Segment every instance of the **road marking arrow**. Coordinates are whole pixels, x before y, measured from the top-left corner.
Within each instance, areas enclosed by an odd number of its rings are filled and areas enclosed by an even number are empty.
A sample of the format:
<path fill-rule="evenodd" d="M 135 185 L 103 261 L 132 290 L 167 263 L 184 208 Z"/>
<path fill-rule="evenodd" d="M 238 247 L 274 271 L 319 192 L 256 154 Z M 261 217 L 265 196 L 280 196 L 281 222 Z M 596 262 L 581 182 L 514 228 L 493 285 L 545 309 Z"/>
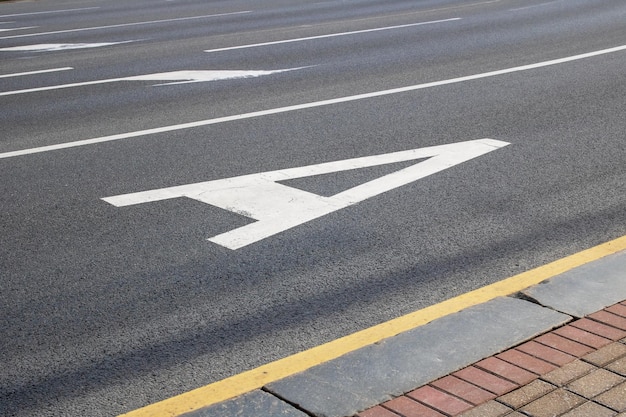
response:
<path fill-rule="evenodd" d="M 273 70 L 188 70 L 149 74 L 119 78 L 106 79 L 66 84 L 32 88 L 28 89 L 0 92 L 0 96 L 6 96 L 36 92 L 54 90 L 93 85 L 126 81 L 173 81 L 168 83 L 156 85 L 180 84 L 183 83 L 216 81 L 258 77 L 303 69 L 308 67 L 293 68 Z"/>
<path fill-rule="evenodd" d="M 134 41 L 125 41 L 123 42 L 90 43 L 64 43 L 66 44 L 59 43 L 39 44 L 19 46 L 14 47 L 0 48 L 0 51 L 9 52 L 49 52 L 67 50 L 80 49 L 95 48 L 128 43 Z"/>
<path fill-rule="evenodd" d="M 330 213 L 407 184 L 508 145 L 509 143 L 491 139 L 476 140 L 332 162 L 247 175 L 103 198 L 108 203 L 120 207 L 181 197 L 186 197 L 252 218 L 258 221 L 207 239 L 227 248 L 235 250 Z M 415 160 L 428 159 L 359 185 L 329 197 L 322 196 L 285 185 L 278 182 L 298 178 Z"/>
<path fill-rule="evenodd" d="M 158 85 L 166 85 L 186 83 L 203 82 L 227 80 L 246 78 L 252 78 L 275 74 L 302 69 L 305 67 L 295 68 L 272 70 L 216 70 L 178 71 L 161 73 L 127 77 L 121 80 L 126 81 L 173 81 L 169 83 L 157 84 Z"/>

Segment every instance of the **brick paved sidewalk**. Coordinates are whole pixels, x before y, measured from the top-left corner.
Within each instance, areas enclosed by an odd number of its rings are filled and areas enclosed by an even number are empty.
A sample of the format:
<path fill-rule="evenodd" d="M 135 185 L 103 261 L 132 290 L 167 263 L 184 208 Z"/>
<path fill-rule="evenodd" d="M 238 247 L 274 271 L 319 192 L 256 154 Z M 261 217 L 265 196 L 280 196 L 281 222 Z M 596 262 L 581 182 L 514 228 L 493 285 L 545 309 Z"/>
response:
<path fill-rule="evenodd" d="M 626 417 L 626 300 L 503 352 L 483 360 L 391 400 L 362 412 L 354 417 L 501 417 L 505 416 L 558 417 Z"/>

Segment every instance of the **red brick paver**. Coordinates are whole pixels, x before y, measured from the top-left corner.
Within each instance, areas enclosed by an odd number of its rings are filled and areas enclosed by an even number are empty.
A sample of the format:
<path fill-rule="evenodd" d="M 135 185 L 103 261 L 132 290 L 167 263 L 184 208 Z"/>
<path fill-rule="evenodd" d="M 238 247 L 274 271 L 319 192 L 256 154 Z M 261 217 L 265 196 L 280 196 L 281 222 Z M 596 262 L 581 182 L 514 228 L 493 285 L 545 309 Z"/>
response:
<path fill-rule="evenodd" d="M 626 318 L 626 305 L 618 304 L 616 304 L 605 309 L 605 311 L 621 316 Z"/>
<path fill-rule="evenodd" d="M 518 387 L 518 385 L 473 366 L 471 366 L 452 374 L 455 376 L 480 387 L 497 395 L 501 395 Z"/>
<path fill-rule="evenodd" d="M 516 349 L 511 349 L 495 356 L 508 362 L 516 365 L 522 368 L 539 375 L 549 372 L 557 368 L 557 366 L 553 364 L 527 354 Z"/>
<path fill-rule="evenodd" d="M 561 351 L 534 341 L 530 341 L 519 346 L 517 349 L 524 352 L 559 366 L 561 366 L 574 360 L 576 357 Z"/>
<path fill-rule="evenodd" d="M 444 414 L 439 413 L 434 410 L 433 409 L 422 404 L 405 396 L 402 396 L 394 399 L 383 404 L 383 406 L 395 412 L 404 417 L 444 417 Z"/>
<path fill-rule="evenodd" d="M 473 407 L 473 405 L 436 388 L 426 385 L 415 390 L 407 394 L 407 396 L 445 413 L 449 415 L 456 415 Z"/>
<path fill-rule="evenodd" d="M 357 415 L 357 417 L 398 417 L 398 414 L 395 413 L 379 405 L 371 408 L 362 412 Z"/>
<path fill-rule="evenodd" d="M 556 417 L 626 417 L 626 300 L 542 335 L 532 340 L 483 360 L 414 390 L 407 394 L 360 413 L 356 417 Z"/>
<path fill-rule="evenodd" d="M 431 385 L 458 397 L 472 404 L 477 405 L 485 402 L 496 397 L 496 395 L 480 388 L 472 384 L 451 375 L 449 375 L 431 383 Z"/>
<path fill-rule="evenodd" d="M 588 346 L 597 349 L 610 343 L 611 343 L 611 339 L 596 335 L 590 332 L 583 330 L 571 325 L 567 325 L 554 331 L 554 333 L 561 336 Z"/>
<path fill-rule="evenodd" d="M 579 357 L 591 352 L 595 350 L 590 347 L 563 337 L 553 332 L 540 336 L 534 340 L 545 345 L 569 354 L 573 356 Z"/>
<path fill-rule="evenodd" d="M 626 331 L 626 318 L 609 312 L 604 310 L 597 312 L 587 316 L 592 319 L 603 323 L 616 328 Z"/>
<path fill-rule="evenodd" d="M 607 338 L 611 340 L 616 341 L 626 337 L 626 331 L 622 330 L 616 328 L 587 318 L 583 318 L 572 323 L 571 325 L 580 329 L 582 329 L 603 337 Z"/>
<path fill-rule="evenodd" d="M 495 357 L 491 357 L 475 363 L 476 366 L 501 377 L 520 385 L 526 384 L 537 378 L 537 375 L 517 366 Z"/>

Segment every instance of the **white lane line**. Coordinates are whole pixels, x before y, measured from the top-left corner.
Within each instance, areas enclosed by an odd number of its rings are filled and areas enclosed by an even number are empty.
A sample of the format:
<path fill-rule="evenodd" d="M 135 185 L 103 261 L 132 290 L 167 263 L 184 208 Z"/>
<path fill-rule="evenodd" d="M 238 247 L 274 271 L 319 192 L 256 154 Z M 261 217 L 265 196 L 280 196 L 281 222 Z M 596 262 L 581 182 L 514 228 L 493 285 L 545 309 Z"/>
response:
<path fill-rule="evenodd" d="M 542 3 L 534 5 L 526 6 L 517 8 L 509 9 L 509 11 L 520 11 L 529 9 L 533 8 L 546 6 L 556 2 L 556 0 L 555 1 L 545 2 L 547 3 Z"/>
<path fill-rule="evenodd" d="M 260 43 L 212 49 L 205 50 L 207 53 L 249 48 L 272 45 L 305 41 L 319 39 L 337 37 L 357 34 L 381 31 L 398 29 L 424 25 L 448 22 L 460 20 L 462 18 L 451 18 L 448 19 L 424 22 L 385 27 L 354 31 L 330 34 L 307 37 L 284 40 Z"/>
<path fill-rule="evenodd" d="M 144 25 L 180 21 L 193 20 L 225 16 L 249 13 L 252 11 L 239 11 L 241 12 L 236 12 L 216 14 L 169 19 L 149 21 L 120 24 L 103 26 L 82 28 L 37 33 L 0 37 L 0 39 L 9 39 L 39 36 L 86 31 L 132 26 Z"/>
<path fill-rule="evenodd" d="M 61 13 L 77 11 L 90 10 L 98 9 L 101 7 L 90 7 L 86 8 L 80 8 L 72 9 L 58 10 L 50 11 L 34 12 L 26 13 L 14 14 L 0 15 L 0 18 L 12 17 L 17 16 L 22 16 L 33 15 L 46 14 Z"/>
<path fill-rule="evenodd" d="M 468 81 L 540 68 L 584 59 L 626 50 L 626 44 L 615 47 L 558 59 L 477 74 L 445 80 L 414 85 L 386 90 L 307 103 L 247 113 L 161 127 L 142 130 L 89 139 L 15 151 L 0 153 L 0 159 L 58 150 L 126 139 L 154 134 L 169 132 L 247 119 L 337 104 L 407 92 Z"/>
<path fill-rule="evenodd" d="M 19 30 L 25 30 L 30 29 L 37 28 L 37 26 L 33 26 L 29 27 L 25 27 L 13 28 L 8 28 L 0 29 L 0 32 L 14 31 Z"/>
<path fill-rule="evenodd" d="M 257 77 L 302 69 L 307 67 L 272 70 L 216 70 L 177 71 L 142 75 L 119 78 L 106 79 L 74 83 L 31 88 L 28 89 L 0 92 L 0 96 L 5 96 L 70 88 L 109 83 L 125 81 L 171 81 L 171 83 L 159 84 L 160 85 L 199 82 L 205 82 Z"/>
<path fill-rule="evenodd" d="M 74 68 L 72 67 L 65 67 L 61 68 L 57 68 L 42 70 L 33 71 L 17 73 L 8 74 L 0 75 L 0 78 L 6 78 L 23 76 L 39 74 L 54 72 L 62 71 L 71 70 Z"/>
<path fill-rule="evenodd" d="M 45 91 L 77 87 L 93 85 L 108 83 L 116 82 L 124 80 L 123 78 L 116 78 L 114 79 L 108 79 L 91 81 L 49 86 L 41 87 L 19 90 L 8 91 L 4 92 L 0 92 L 0 96 L 6 96 L 22 94 Z"/>
<path fill-rule="evenodd" d="M 39 44 L 19 46 L 14 47 L 0 48 L 0 51 L 7 52 L 46 52 L 68 50 L 93 48 L 109 46 L 134 42 L 136 41 L 124 41 L 120 42 L 92 43 L 78 43 L 62 44 L 58 43 L 44 44 Z"/>

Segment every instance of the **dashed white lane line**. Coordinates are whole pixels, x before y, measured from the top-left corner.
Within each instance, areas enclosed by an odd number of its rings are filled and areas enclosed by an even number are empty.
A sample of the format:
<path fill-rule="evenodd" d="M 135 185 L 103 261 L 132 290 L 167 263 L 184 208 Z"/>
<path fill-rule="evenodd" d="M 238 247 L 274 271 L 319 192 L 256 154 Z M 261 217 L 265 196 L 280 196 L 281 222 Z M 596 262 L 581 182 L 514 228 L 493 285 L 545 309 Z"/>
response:
<path fill-rule="evenodd" d="M 69 9 L 59 10 L 45 11 L 25 13 L 11 14 L 4 15 L 0 15 L 0 18 L 13 17 L 21 16 L 36 15 L 44 14 L 63 13 L 79 11 L 100 9 L 99 8 L 101 7 L 89 7 L 85 8 L 81 8 Z"/>
<path fill-rule="evenodd" d="M 67 33 L 97 30 L 133 26 L 182 21 L 202 19 L 218 17 L 241 14 L 250 13 L 252 11 L 241 11 L 235 12 L 187 17 L 168 19 L 148 21 L 128 23 L 93 27 L 71 29 L 55 31 L 26 34 L 0 37 L 0 39 L 9 39 L 40 36 L 55 34 Z"/>
<path fill-rule="evenodd" d="M 35 26 L 30 26 L 32 27 L 27 27 L 9 28 L 4 28 L 0 29 L 0 32 L 4 32 L 20 30 L 24 30 L 38 28 Z"/>
<path fill-rule="evenodd" d="M 6 74 L 0 75 L 0 78 L 7 78 L 32 75 L 62 71 L 71 70 L 74 68 L 72 67 L 63 67 L 61 68 L 57 68 L 41 70 L 32 71 L 17 73 Z"/>
<path fill-rule="evenodd" d="M 548 61 L 514 67 L 450 79 L 361 94 L 282 107 L 228 116 L 209 119 L 142 130 L 88 139 L 8 152 L 0 153 L 0 159 L 52 151 L 126 139 L 149 135 L 205 126 L 289 112 L 378 97 L 407 92 L 496 76 L 551 66 L 626 50 L 626 44 L 615 47 L 591 52 Z"/>
<path fill-rule="evenodd" d="M 299 42 L 320 39 L 336 37 L 381 31 L 392 30 L 424 25 L 456 21 L 460 20 L 462 18 L 451 18 L 448 19 L 408 24 L 385 27 L 354 31 L 322 35 L 292 39 L 268 42 L 220 48 L 204 50 L 208 53 L 250 48 L 272 45 Z"/>
<path fill-rule="evenodd" d="M 527 6 L 510 9 L 509 11 L 521 11 L 533 8 L 542 7 L 549 5 L 550 5 L 556 2 L 556 0 L 555 1 L 551 1 L 544 3 Z"/>

